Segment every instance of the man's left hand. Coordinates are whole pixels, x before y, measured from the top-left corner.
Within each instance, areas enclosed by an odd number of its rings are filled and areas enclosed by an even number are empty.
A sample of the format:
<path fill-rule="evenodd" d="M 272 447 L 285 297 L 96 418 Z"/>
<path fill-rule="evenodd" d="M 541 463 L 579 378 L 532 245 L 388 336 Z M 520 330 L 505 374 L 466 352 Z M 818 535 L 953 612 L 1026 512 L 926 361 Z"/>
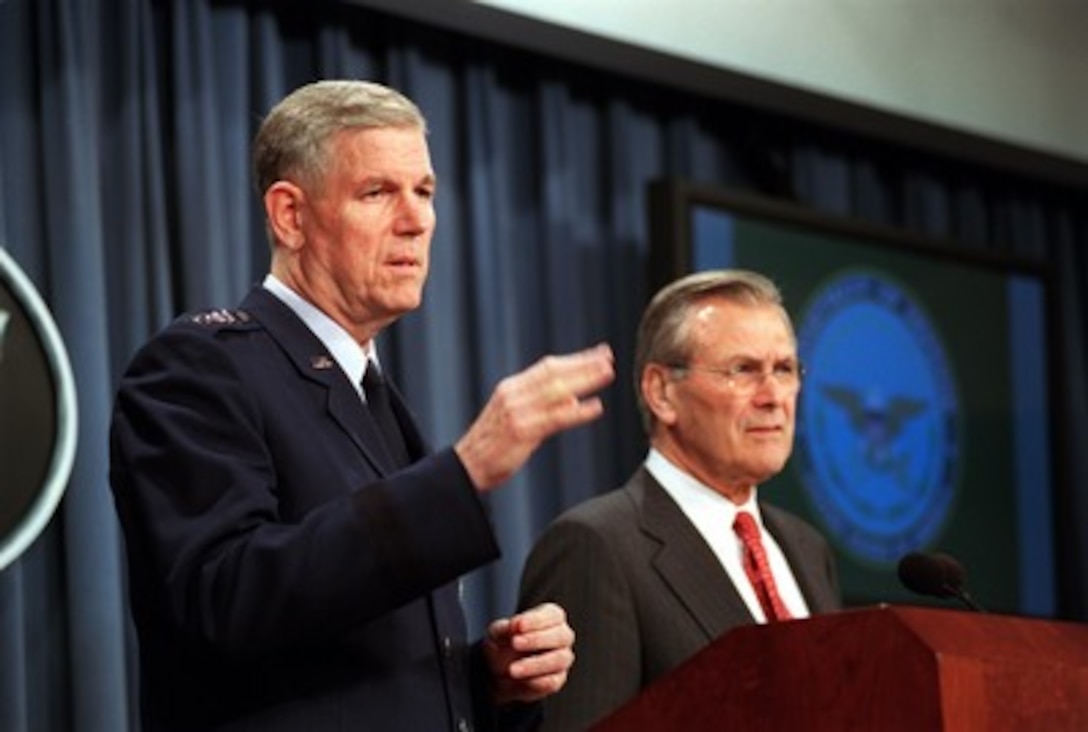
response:
<path fill-rule="evenodd" d="M 509 618 L 498 619 L 491 623 L 483 643 L 484 656 L 492 676 L 496 703 L 501 705 L 517 701 L 534 702 L 554 693 L 563 687 L 574 659 L 573 646 L 575 634 L 567 622 L 565 611 L 556 604 L 546 603 Z"/>

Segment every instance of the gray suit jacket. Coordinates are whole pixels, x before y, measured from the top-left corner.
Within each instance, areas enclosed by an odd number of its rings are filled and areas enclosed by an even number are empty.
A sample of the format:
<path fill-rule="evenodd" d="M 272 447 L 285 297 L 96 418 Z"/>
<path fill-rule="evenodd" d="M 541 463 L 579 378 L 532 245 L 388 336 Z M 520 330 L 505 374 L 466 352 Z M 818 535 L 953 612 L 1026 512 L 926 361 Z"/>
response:
<path fill-rule="evenodd" d="M 638 694 L 639 690 L 685 660 L 730 628 L 756 622 L 717 558 L 677 504 L 643 467 L 622 488 L 588 501 L 564 513 L 540 536 L 527 561 L 521 583 L 521 607 L 551 600 L 563 606 L 576 633 L 575 662 L 565 689 L 545 702 L 545 729 L 567 732 L 584 729 Z M 841 599 L 834 559 L 826 541 L 812 526 L 786 512 L 761 502 L 763 521 L 783 550 L 813 614 L 839 610 Z"/>

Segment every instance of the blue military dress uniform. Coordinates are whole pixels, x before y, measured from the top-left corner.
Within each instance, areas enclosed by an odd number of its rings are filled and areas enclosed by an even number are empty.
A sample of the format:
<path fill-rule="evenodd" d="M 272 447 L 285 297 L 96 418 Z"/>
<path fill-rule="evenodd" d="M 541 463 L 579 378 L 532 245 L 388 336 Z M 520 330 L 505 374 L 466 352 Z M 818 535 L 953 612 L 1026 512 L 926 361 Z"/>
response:
<path fill-rule="evenodd" d="M 429 453 L 402 398 L 394 390 L 390 400 L 413 464 L 397 471 L 379 451 L 380 435 L 355 389 L 321 343 L 290 308 L 259 286 L 234 310 L 216 310 L 177 319 L 136 354 L 119 386 L 111 432 L 111 484 L 126 540 L 132 607 L 140 644 L 142 712 L 145 732 L 164 730 L 303 730 L 466 730 L 490 725 L 490 712 L 481 713 L 482 660 L 467 641 L 457 577 L 498 557 L 499 547 L 479 496 L 452 449 Z"/>

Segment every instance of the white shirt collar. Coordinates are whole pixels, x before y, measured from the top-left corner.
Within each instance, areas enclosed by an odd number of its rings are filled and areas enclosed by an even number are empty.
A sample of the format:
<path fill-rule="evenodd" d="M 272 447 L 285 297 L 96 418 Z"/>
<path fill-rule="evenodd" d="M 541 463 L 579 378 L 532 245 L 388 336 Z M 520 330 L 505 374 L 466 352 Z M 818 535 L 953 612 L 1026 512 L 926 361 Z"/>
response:
<path fill-rule="evenodd" d="M 286 285 L 270 273 L 264 279 L 263 286 L 292 310 L 318 338 L 327 349 L 357 390 L 361 392 L 361 383 L 369 360 L 379 363 L 373 339 L 361 347 L 345 329 L 326 314 Z"/>
<path fill-rule="evenodd" d="M 719 493 L 684 471 L 651 446 L 646 459 L 645 467 L 661 485 L 702 533 L 717 532 L 717 526 L 731 526 L 737 512 L 742 510 L 751 512 L 761 526 L 762 520 L 757 500 L 757 489 L 753 489 L 747 501 L 741 505 L 734 504 Z"/>
<path fill-rule="evenodd" d="M 706 542 L 721 564 L 757 622 L 766 622 L 766 618 L 743 568 L 741 543 L 731 528 L 738 511 L 746 511 L 752 514 L 759 526 L 762 539 L 780 595 L 794 617 L 808 617 L 809 611 L 805 599 L 781 548 L 775 539 L 764 527 L 755 488 L 745 504 L 737 505 L 685 472 L 654 448 L 650 448 L 644 466 L 672 498 Z"/>

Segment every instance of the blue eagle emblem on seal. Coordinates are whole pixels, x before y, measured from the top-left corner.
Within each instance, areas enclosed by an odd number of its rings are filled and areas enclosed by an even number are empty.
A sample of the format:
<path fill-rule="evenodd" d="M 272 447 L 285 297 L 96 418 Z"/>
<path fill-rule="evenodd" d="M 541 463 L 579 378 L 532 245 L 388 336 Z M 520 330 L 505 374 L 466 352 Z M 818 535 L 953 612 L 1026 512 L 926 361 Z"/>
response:
<path fill-rule="evenodd" d="M 847 271 L 833 278 L 814 294 L 802 317 L 797 346 L 808 371 L 798 406 L 796 467 L 800 470 L 801 484 L 835 539 L 858 559 L 881 564 L 897 561 L 903 554 L 934 541 L 951 511 L 958 482 L 961 441 L 958 399 L 945 349 L 921 304 L 889 276 L 875 271 Z"/>

